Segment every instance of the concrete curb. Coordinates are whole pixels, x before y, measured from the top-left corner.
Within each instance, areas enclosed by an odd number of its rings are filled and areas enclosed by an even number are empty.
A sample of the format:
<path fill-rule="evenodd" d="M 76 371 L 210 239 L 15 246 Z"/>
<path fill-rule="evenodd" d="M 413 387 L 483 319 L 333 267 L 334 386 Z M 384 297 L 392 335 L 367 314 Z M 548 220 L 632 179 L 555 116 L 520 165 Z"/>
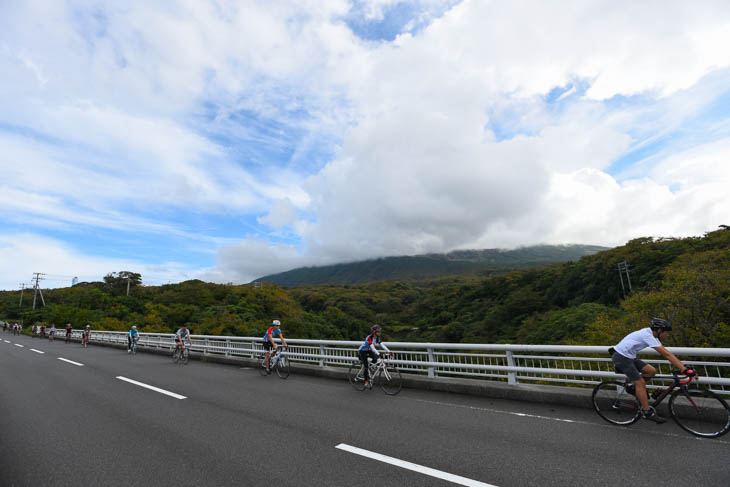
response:
<path fill-rule="evenodd" d="M 476 379 L 468 379 L 441 377 L 430 378 L 424 375 L 404 374 L 404 388 L 453 393 L 485 397 L 570 406 L 584 408 L 592 408 L 591 394 L 593 389 L 588 388 L 526 384 L 509 385 L 505 382 Z M 347 380 L 347 367 L 322 367 L 291 362 L 291 373 L 314 376 L 343 381 Z M 193 360 L 237 366 L 258 367 L 259 360 L 246 357 L 227 356 L 215 354 L 202 354 L 194 351 L 190 356 Z M 139 347 L 140 352 L 171 356 L 171 349 L 162 348 Z M 92 344 L 121 349 L 126 349 L 126 345 L 100 342 L 92 342 Z"/>

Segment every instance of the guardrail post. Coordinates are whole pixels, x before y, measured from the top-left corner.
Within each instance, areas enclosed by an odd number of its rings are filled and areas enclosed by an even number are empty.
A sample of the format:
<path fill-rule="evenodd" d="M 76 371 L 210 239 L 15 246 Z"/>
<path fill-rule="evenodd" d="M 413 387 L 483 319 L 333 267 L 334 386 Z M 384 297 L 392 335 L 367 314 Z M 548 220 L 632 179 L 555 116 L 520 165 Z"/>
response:
<path fill-rule="evenodd" d="M 225 352 L 225 356 L 229 356 L 230 354 L 230 339 L 226 339 L 225 344 L 226 342 Z"/>
<path fill-rule="evenodd" d="M 514 385 L 519 384 L 515 372 L 508 372 L 508 385 Z M 507 366 L 514 367 L 515 365 L 514 359 L 512 351 L 506 351 Z"/>
<path fill-rule="evenodd" d="M 325 356 L 325 348 L 323 344 L 320 344 L 319 349 L 320 356 L 319 365 L 320 367 L 324 367 L 325 365 L 324 354 Z"/>
<path fill-rule="evenodd" d="M 434 349 L 433 348 L 429 348 L 427 349 L 428 357 L 428 361 L 430 362 L 434 362 L 436 361 Z M 436 370 L 434 366 L 429 366 L 428 369 L 428 377 L 435 377 L 436 375 Z"/>
<path fill-rule="evenodd" d="M 203 353 L 205 354 L 203 355 L 208 355 L 209 353 L 209 339 L 206 338 L 204 341 L 204 344 L 205 348 Z"/>

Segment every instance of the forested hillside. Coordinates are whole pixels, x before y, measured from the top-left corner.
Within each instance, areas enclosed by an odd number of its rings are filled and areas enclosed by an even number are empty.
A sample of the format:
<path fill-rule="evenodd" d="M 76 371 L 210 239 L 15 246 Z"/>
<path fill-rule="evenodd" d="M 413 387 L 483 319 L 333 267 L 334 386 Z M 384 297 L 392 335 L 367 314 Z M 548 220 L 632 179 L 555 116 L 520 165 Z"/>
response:
<path fill-rule="evenodd" d="M 125 330 L 135 323 L 142 331 L 169 332 L 189 321 L 195 334 L 261 336 L 273 317 L 282 320 L 284 336 L 301 338 L 362 339 L 372 322 L 384 325 L 386 340 L 468 342 L 570 343 L 611 344 L 630 330 L 643 326 L 651 315 L 672 319 L 676 327 L 671 342 L 688 346 L 730 346 L 730 227 L 724 226 L 701 237 L 678 239 L 638 238 L 616 248 L 581 258 L 576 262 L 511 272 L 486 278 L 465 277 L 416 282 L 391 281 L 357 285 L 331 285 L 285 288 L 270 284 L 231 286 L 192 281 L 156 287 L 140 286 L 134 274 L 111 274 L 103 281 L 44 291 L 47 306 L 31 311 L 28 296 L 19 308 L 19 291 L 0 293 L 0 319 L 22 319 L 27 326 L 37 321 L 61 325 L 71 321 L 76 328 L 90 322 L 95 329 Z M 617 264 L 623 261 L 629 262 L 633 291 L 624 299 Z M 131 275 L 130 295 L 126 297 L 126 285 Z"/>
<path fill-rule="evenodd" d="M 357 262 L 325 266 L 300 268 L 259 278 L 256 282 L 267 282 L 286 287 L 328 284 L 359 284 L 382 281 L 408 281 L 460 276 L 483 277 L 501 274 L 514 270 L 577 260 L 584 256 L 595 254 L 608 248 L 592 245 L 541 245 L 508 250 L 499 249 L 467 250 L 456 251 L 445 254 L 432 254 L 413 256 L 387 257 Z"/>

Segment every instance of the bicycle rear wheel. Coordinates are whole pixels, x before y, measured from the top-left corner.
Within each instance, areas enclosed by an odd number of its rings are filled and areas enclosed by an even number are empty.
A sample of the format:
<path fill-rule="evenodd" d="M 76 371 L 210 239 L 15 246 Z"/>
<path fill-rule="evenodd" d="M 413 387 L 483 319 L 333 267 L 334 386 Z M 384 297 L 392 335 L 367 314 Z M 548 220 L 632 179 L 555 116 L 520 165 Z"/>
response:
<path fill-rule="evenodd" d="M 618 425 L 628 425 L 632 424 L 638 420 L 640 416 L 640 405 L 637 398 L 625 390 L 625 383 L 614 381 L 606 381 L 597 385 L 593 390 L 592 399 L 593 406 L 600 417 L 610 423 Z"/>
<path fill-rule="evenodd" d="M 354 388 L 358 391 L 361 391 L 365 389 L 364 378 L 364 370 L 363 366 L 361 362 L 357 361 L 352 363 L 348 371 L 348 379 L 353 388 Z"/>
<path fill-rule="evenodd" d="M 290 374 L 290 365 L 288 359 L 282 355 L 279 359 L 276 368 L 277 375 L 282 379 L 287 379 Z"/>
<path fill-rule="evenodd" d="M 697 436 L 712 438 L 722 436 L 730 430 L 730 407 L 721 397 L 709 390 L 698 388 L 689 388 L 684 390 L 676 390 L 671 396 L 668 404 L 671 415 L 677 424 L 686 431 Z"/>

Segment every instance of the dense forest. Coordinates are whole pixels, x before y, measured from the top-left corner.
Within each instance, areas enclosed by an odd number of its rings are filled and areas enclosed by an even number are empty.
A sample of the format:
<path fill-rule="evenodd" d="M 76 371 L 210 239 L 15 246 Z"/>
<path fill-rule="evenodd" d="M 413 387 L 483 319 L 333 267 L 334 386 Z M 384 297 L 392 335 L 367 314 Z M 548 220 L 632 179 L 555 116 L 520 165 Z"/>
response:
<path fill-rule="evenodd" d="M 362 339 L 373 322 L 383 325 L 385 340 L 482 343 L 611 344 L 631 330 L 644 326 L 651 315 L 671 319 L 676 327 L 668 345 L 730 347 L 730 227 L 723 226 L 698 238 L 637 238 L 625 245 L 580 258 L 574 262 L 514 271 L 492 277 L 450 277 L 421 281 L 390 281 L 353 285 L 324 285 L 287 288 L 265 283 L 233 286 L 192 281 L 153 287 L 141 286 L 141 275 L 128 272 L 110 273 L 102 282 L 82 283 L 72 287 L 44 291 L 46 306 L 33 310 L 28 296 L 19 307 L 20 291 L 0 292 L 0 320 L 23 320 L 25 325 L 36 323 L 72 324 L 77 328 L 89 323 L 94 329 L 125 330 L 136 324 L 142 332 L 170 332 L 188 322 L 195 334 L 261 336 L 273 317 L 281 320 L 284 335 L 293 338 Z M 623 291 L 617 265 L 625 261 L 629 265 L 632 290 Z"/>

